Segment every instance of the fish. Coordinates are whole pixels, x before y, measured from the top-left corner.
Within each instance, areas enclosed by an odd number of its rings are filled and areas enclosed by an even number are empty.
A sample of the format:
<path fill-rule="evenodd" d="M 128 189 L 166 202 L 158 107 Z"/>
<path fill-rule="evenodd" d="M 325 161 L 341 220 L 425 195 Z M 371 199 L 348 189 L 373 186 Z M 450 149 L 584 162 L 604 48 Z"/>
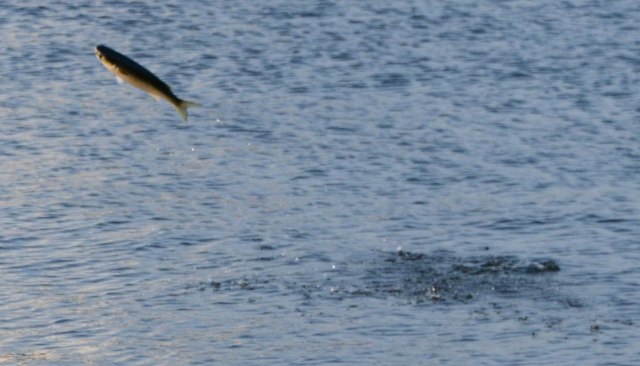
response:
<path fill-rule="evenodd" d="M 198 103 L 181 99 L 174 94 L 170 86 L 163 81 L 146 68 L 128 57 L 104 45 L 97 45 L 95 49 L 96 56 L 105 68 L 114 74 L 119 83 L 126 82 L 137 88 L 142 90 L 149 94 L 157 100 L 165 100 L 175 108 L 184 122 L 187 122 L 188 116 L 187 109 L 190 107 L 200 107 Z"/>

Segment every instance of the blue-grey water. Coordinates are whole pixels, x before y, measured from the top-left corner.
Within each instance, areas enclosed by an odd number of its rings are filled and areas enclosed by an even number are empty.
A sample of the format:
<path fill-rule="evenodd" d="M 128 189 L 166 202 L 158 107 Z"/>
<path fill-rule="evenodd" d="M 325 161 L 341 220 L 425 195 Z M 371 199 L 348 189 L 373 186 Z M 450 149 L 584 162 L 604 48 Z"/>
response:
<path fill-rule="evenodd" d="M 640 357 L 640 9 L 634 0 L 450 1 L 54 1 L 7 0 L 0 11 L 0 365 L 209 365 L 323 364 L 437 365 L 639 365 Z M 178 96 L 203 104 L 183 124 L 173 108 L 128 85 L 119 85 L 94 56 L 95 45 L 105 44 L 139 61 L 172 86 Z"/>

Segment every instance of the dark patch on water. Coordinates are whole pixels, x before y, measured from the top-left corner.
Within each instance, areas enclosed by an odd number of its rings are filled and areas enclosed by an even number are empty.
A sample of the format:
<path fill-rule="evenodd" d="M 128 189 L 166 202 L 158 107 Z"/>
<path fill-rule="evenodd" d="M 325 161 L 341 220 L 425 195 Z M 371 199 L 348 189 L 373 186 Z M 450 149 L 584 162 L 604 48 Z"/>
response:
<path fill-rule="evenodd" d="M 283 279 L 277 276 L 265 275 L 258 277 L 247 276 L 239 278 L 199 283 L 196 287 L 202 291 L 209 289 L 216 291 L 256 290 L 262 288 L 286 288 L 288 294 L 301 295 L 306 299 L 330 297 L 340 299 L 359 297 L 385 298 L 396 298 L 410 303 L 419 304 L 431 302 L 446 303 L 466 303 L 489 296 L 555 301 L 567 304 L 573 307 L 578 306 L 580 302 L 574 299 L 563 299 L 553 292 L 558 285 L 552 276 L 560 271 L 560 267 L 555 260 L 548 258 L 522 259 L 515 256 L 501 256 L 491 255 L 471 257 L 459 257 L 448 251 L 440 251 L 427 254 L 410 252 L 400 250 L 394 253 L 386 253 L 371 263 L 349 265 L 343 264 L 348 270 L 333 273 L 323 282 L 319 284 L 316 279 L 308 281 L 304 277 Z M 261 256 L 258 261 L 267 260 Z M 276 260 L 270 257 L 269 261 Z"/>
<path fill-rule="evenodd" d="M 543 279 L 536 275 L 555 273 L 561 269 L 553 259 L 540 259 L 526 260 L 513 256 L 498 256 L 458 257 L 449 252 L 436 252 L 428 254 L 399 251 L 385 259 L 383 264 L 369 269 L 363 279 L 363 284 L 356 288 L 352 293 L 381 297 L 402 297 L 417 303 L 422 303 L 431 301 L 465 303 L 477 298 L 493 295 L 519 297 L 530 297 L 550 287 L 548 278 Z"/>
<path fill-rule="evenodd" d="M 404 87 L 409 85 L 410 81 L 405 75 L 398 73 L 385 73 L 381 74 L 377 74 L 372 77 L 378 83 L 379 87 L 385 88 L 386 87 Z"/>

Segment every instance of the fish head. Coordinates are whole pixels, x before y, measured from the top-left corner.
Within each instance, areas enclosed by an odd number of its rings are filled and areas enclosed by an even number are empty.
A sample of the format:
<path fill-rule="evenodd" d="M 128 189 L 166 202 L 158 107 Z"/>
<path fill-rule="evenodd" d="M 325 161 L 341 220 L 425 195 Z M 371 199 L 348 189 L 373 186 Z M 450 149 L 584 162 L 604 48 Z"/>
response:
<path fill-rule="evenodd" d="M 107 69 L 111 70 L 116 67 L 118 55 L 117 52 L 104 45 L 99 45 L 95 47 L 95 52 L 96 56 L 99 60 Z"/>

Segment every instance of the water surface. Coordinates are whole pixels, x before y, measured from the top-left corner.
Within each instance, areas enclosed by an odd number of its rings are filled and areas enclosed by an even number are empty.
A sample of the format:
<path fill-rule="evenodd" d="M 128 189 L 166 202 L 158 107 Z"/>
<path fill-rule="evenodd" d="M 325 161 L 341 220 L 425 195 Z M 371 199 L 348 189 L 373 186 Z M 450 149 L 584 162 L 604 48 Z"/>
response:
<path fill-rule="evenodd" d="M 306 2 L 139 1 L 50 3 L 8 0 L 0 10 L 1 48 L 0 141 L 0 364 L 61 364 L 361 364 L 639 364 L 640 323 L 640 146 L 639 141 L 640 9 L 634 1 L 486 1 Z M 172 86 L 178 96 L 205 105 L 192 111 L 188 124 L 181 122 L 173 109 L 126 85 L 119 85 L 92 54 L 96 44 L 105 44 L 139 61 Z"/>

